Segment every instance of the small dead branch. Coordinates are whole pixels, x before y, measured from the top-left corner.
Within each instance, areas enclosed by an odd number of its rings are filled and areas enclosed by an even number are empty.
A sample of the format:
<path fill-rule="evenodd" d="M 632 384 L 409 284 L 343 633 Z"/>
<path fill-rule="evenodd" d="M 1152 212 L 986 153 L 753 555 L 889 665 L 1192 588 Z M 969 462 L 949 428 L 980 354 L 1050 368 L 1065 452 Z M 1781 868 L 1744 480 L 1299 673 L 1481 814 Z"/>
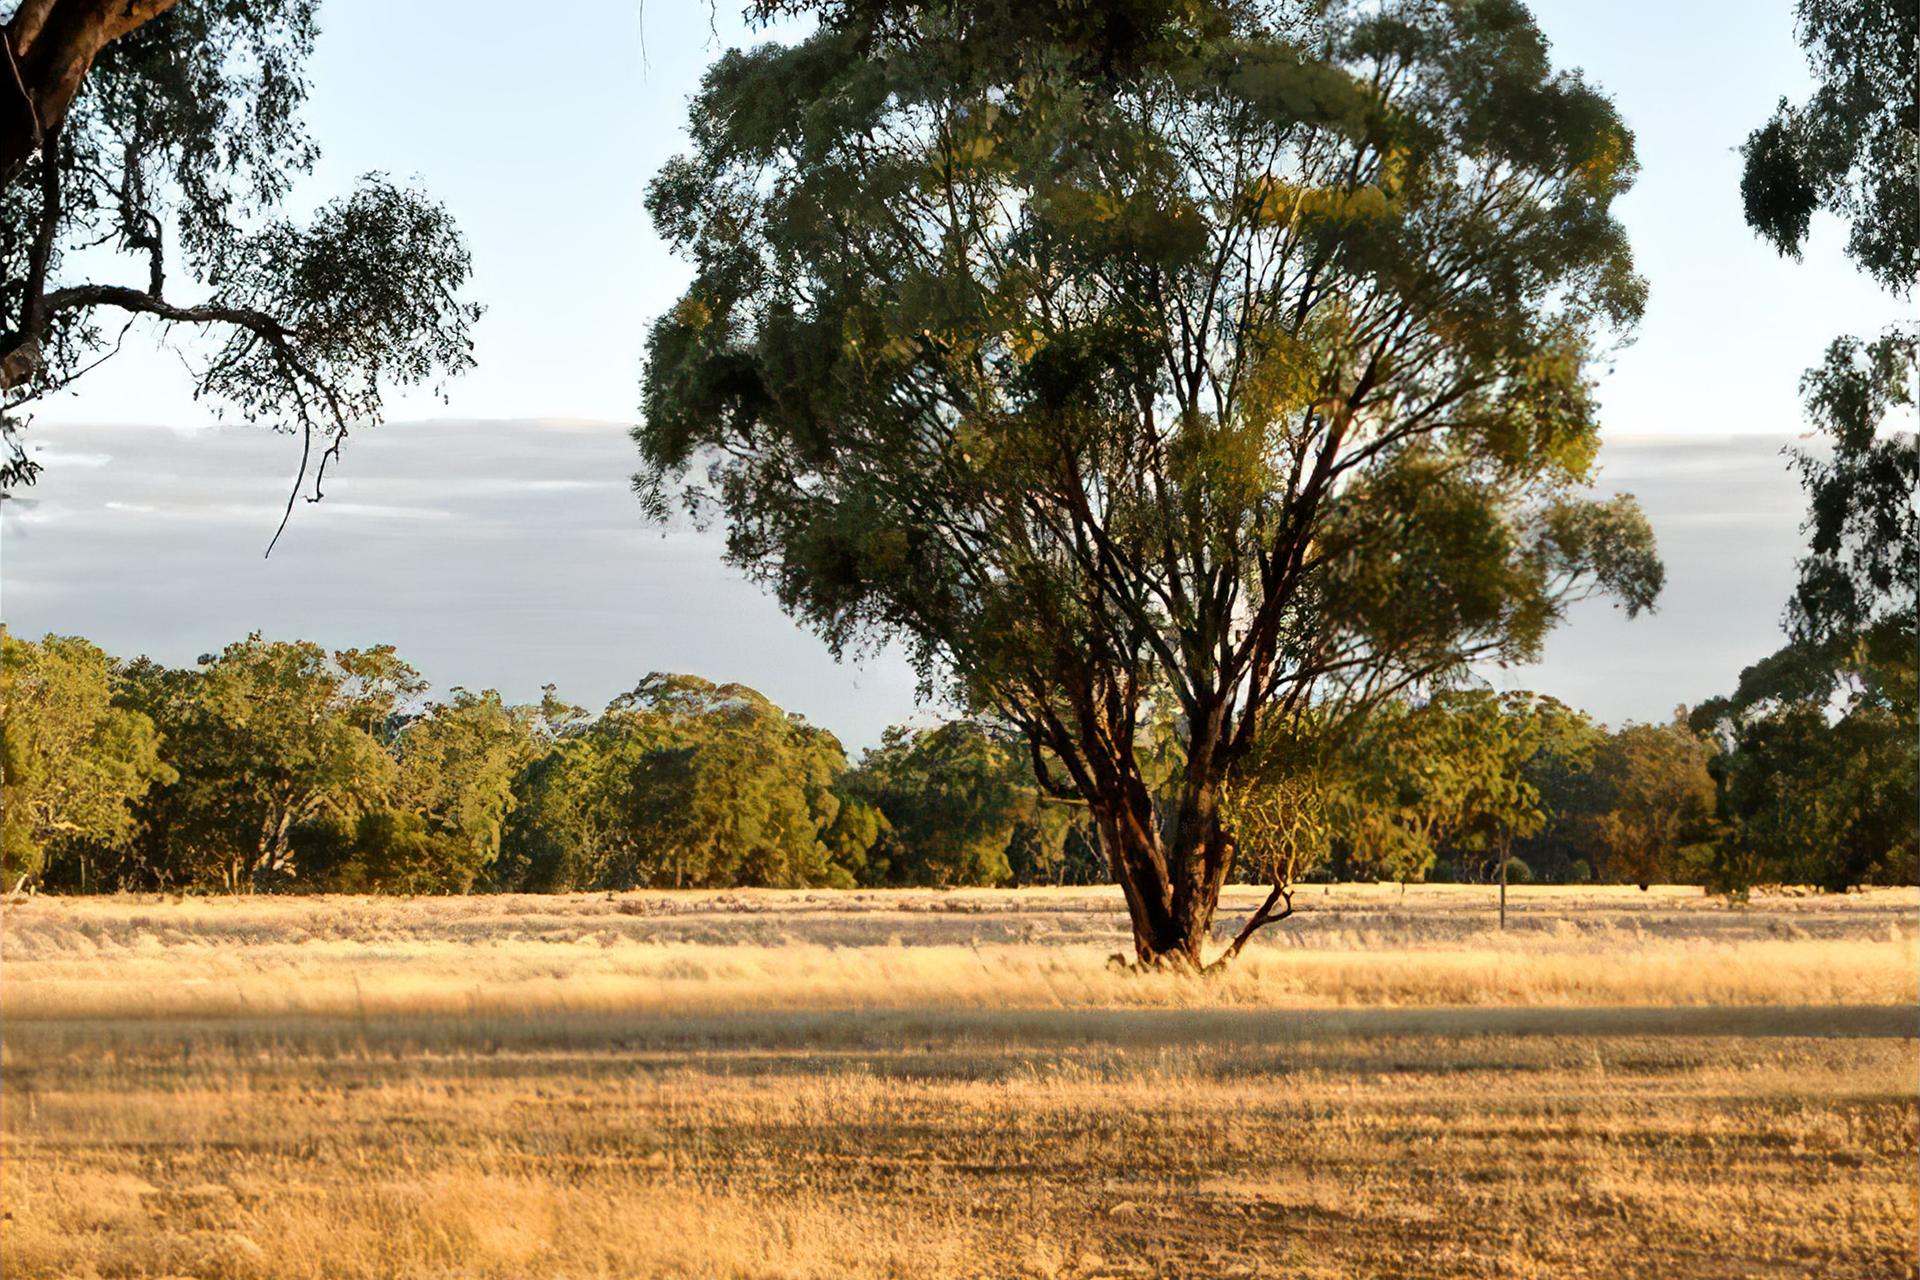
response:
<path fill-rule="evenodd" d="M 1276 882 L 1267 898 L 1251 916 L 1223 953 L 1201 971 L 1209 975 L 1219 972 L 1237 956 L 1251 936 L 1262 927 L 1286 919 L 1294 913 L 1292 884 Z M 1283 909 L 1275 910 L 1283 902 Z"/>

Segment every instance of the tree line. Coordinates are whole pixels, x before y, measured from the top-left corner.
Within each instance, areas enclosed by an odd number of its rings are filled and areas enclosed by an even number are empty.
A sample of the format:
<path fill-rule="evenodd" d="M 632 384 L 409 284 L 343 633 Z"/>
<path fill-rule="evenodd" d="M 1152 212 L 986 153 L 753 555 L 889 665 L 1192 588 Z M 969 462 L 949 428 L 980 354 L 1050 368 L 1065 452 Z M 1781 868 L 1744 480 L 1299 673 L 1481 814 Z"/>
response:
<path fill-rule="evenodd" d="M 425 679 L 389 646 L 335 651 L 253 635 L 187 668 L 116 658 L 77 636 L 23 640 L 5 635 L 0 758 L 5 770 L 4 869 L 8 889 L 462 893 L 747 886 L 806 887 L 1096 884 L 1109 878 L 1085 802 L 1044 791 L 1018 732 L 983 718 L 888 729 L 881 744 L 850 761 L 839 740 L 746 686 L 654 673 L 594 715 L 547 690 L 539 704 L 509 704 L 494 690 L 429 697 Z M 1914 835 L 1898 804 L 1897 742 L 1861 754 L 1862 725 L 1785 710 L 1730 737 L 1675 721 L 1609 729 L 1551 697 L 1464 688 L 1387 706 L 1364 730 L 1265 736 L 1227 799 L 1240 880 L 1494 880 L 1570 882 L 1692 880 L 1728 890 L 1771 879 L 1842 886 L 1914 879 Z M 1162 789 L 1180 778 L 1180 726 L 1154 721 L 1136 744 L 1143 776 Z M 1759 781 L 1784 774 L 1797 782 L 1784 793 Z"/>

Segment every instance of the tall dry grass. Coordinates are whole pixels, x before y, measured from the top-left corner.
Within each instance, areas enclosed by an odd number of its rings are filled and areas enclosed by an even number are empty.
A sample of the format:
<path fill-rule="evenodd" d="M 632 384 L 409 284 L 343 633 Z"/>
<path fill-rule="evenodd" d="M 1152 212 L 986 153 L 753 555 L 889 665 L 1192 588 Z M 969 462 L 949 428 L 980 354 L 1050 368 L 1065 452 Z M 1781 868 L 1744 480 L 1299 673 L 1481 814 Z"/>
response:
<path fill-rule="evenodd" d="M 1109 891 L 669 894 L 479 899 L 33 900 L 0 917 L 0 1275 L 14 1277 L 506 1278 L 1245 1277 L 1875 1277 L 1911 1274 L 1920 1215 L 1915 892 L 1770 898 L 1737 912 L 1689 890 L 1526 890 L 1501 934 L 1484 888 L 1308 890 L 1301 914 L 1217 979 L 1115 972 L 1105 958 L 1125 945 L 1125 921 Z"/>
<path fill-rule="evenodd" d="M 1308 905 L 1298 928 L 1274 930 L 1221 975 L 1138 977 L 1108 963 L 1124 943 L 1109 894 L 1043 892 L 863 895 L 635 895 L 614 899 L 331 900 L 45 901 L 9 909 L 0 957 L 8 977 L 0 1007 L 10 1019 L 477 1016 L 499 1018 L 541 1013 L 666 1015 L 849 1009 L 1309 1008 L 1454 1005 L 1702 1006 L 1911 1004 L 1920 996 L 1920 944 L 1910 891 L 1834 898 L 1734 913 L 1692 894 L 1647 899 L 1596 890 L 1536 893 L 1503 934 L 1481 913 L 1460 910 L 1461 887 L 1425 886 L 1405 897 L 1345 886 Z"/>
<path fill-rule="evenodd" d="M 559 1057 L 467 1054 L 331 1059 L 238 1050 L 46 1064 L 9 1080 L 0 1272 L 24 1278 L 188 1275 L 253 1280 L 414 1277 L 1058 1277 L 1639 1277 L 1679 1280 L 1748 1275 L 1897 1276 L 1913 1257 L 1915 1128 L 1910 1041 L 1473 1037 L 1316 1042 L 1242 1054 L 1053 1049 L 998 1063 L 987 1048 L 931 1066 L 901 1057 L 695 1052 L 645 1062 L 608 1052 Z"/>

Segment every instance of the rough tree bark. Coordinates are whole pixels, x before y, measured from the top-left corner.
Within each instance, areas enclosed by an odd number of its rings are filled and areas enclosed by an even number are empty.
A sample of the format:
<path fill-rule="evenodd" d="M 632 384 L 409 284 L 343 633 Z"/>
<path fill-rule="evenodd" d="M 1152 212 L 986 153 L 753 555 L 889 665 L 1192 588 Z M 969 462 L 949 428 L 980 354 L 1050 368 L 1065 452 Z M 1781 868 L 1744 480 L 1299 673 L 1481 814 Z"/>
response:
<path fill-rule="evenodd" d="M 58 130 L 97 55 L 106 45 L 172 8 L 177 0 L 25 0 L 1 31 L 6 67 L 0 71 L 0 185 L 10 185 L 46 137 Z"/>
<path fill-rule="evenodd" d="M 1129 909 L 1136 961 L 1141 967 L 1203 969 L 1202 951 L 1210 935 L 1222 886 L 1233 859 L 1232 842 L 1221 820 L 1215 746 L 1202 735 L 1189 748 L 1189 775 L 1164 822 L 1131 754 L 1112 753 L 1090 772 L 1069 766 L 1089 804 L 1099 842 Z M 1130 735 L 1118 739 L 1131 746 Z"/>

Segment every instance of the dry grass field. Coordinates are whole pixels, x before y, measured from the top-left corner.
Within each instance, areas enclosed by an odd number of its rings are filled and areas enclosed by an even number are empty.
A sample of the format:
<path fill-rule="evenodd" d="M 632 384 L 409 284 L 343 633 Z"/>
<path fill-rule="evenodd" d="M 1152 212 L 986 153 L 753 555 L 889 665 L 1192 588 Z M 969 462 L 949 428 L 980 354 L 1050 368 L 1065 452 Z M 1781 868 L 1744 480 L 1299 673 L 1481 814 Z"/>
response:
<path fill-rule="evenodd" d="M 1219 979 L 1115 972 L 1125 921 L 1109 891 L 662 894 L 475 899 L 33 900 L 4 908 L 0 1274 L 28 1277 L 1003 1277 L 1887 1277 L 1915 1275 L 1920 894 L 1766 897 L 1739 911 L 1685 889 L 1516 890 L 1510 929 L 1497 934 L 1485 888 L 1311 888 L 1298 917 L 1261 938 Z"/>

